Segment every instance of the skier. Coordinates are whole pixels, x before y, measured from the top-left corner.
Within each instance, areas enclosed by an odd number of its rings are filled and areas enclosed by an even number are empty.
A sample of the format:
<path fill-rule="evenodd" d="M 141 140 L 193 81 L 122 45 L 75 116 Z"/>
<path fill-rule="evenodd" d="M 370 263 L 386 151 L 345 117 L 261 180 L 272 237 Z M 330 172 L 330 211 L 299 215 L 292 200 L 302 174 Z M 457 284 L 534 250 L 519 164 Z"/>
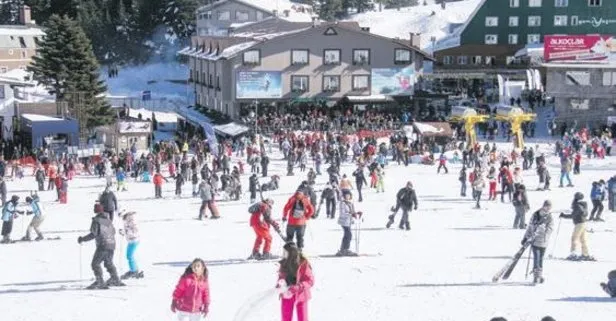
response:
<path fill-rule="evenodd" d="M 290 198 L 284 207 L 282 221 L 285 222 L 289 220 L 286 230 L 287 242 L 293 241 L 295 235 L 297 242 L 297 246 L 301 252 L 304 246 L 304 235 L 306 227 L 306 221 L 311 218 L 314 212 L 314 209 L 306 195 L 299 191 Z"/>
<path fill-rule="evenodd" d="M 126 286 L 120 280 L 113 262 L 113 258 L 116 244 L 115 237 L 115 229 L 112 222 L 104 211 L 103 206 L 98 202 L 94 207 L 94 212 L 96 215 L 92 220 L 90 231 L 88 235 L 78 237 L 78 244 L 96 239 L 96 249 L 92 259 L 91 266 L 96 279 L 87 289 L 106 289 L 110 286 Z M 103 281 L 103 273 L 100 265 L 102 261 L 111 278 L 106 282 Z"/>
<path fill-rule="evenodd" d="M 249 207 L 248 211 L 251 213 L 250 224 L 256 235 L 255 243 L 254 243 L 252 255 L 247 259 L 265 260 L 274 258 L 271 253 L 271 247 L 272 237 L 269 230 L 271 225 L 278 232 L 280 232 L 278 223 L 271 219 L 271 212 L 274 202 L 272 199 L 268 198 Z M 263 252 L 261 255 L 260 248 L 262 243 L 264 243 Z"/>
<path fill-rule="evenodd" d="M 318 216 L 322 205 L 325 200 L 326 214 L 327 218 L 333 219 L 335 217 L 336 207 L 336 203 L 339 199 L 338 195 L 338 191 L 336 187 L 331 185 L 333 184 L 327 181 L 325 189 L 322 192 L 317 212 L 315 216 Z"/>
<path fill-rule="evenodd" d="M 31 210 L 27 211 L 26 214 L 29 215 L 35 214 L 27 228 L 26 235 L 22 239 L 22 241 L 31 241 L 30 235 L 32 230 L 36 231 L 37 236 L 34 241 L 39 241 L 44 239 L 44 238 L 40 230 L 40 226 L 44 220 L 44 217 L 42 207 L 39 203 L 38 197 L 31 198 L 33 197 L 28 196 L 25 200 L 27 204 L 31 206 Z"/>
<path fill-rule="evenodd" d="M 202 317 L 206 317 L 209 311 L 210 299 L 210 292 L 208 278 L 208 270 L 203 260 L 199 258 L 193 260 L 185 270 L 174 290 L 172 296 L 171 311 L 177 314 L 178 321 L 200 321 Z"/>
<path fill-rule="evenodd" d="M 601 217 L 604 207 L 602 202 L 605 198 L 605 194 L 604 181 L 600 180 L 599 182 L 593 182 L 590 196 L 593 207 L 591 211 L 589 221 L 598 221 L 602 222 L 604 221 Z"/>
<path fill-rule="evenodd" d="M 525 186 L 521 184 L 516 184 L 516 190 L 513 195 L 513 199 L 512 203 L 514 207 L 515 211 L 515 217 L 513 227 L 515 229 L 522 229 L 526 228 L 525 220 L 525 216 L 529 209 L 529 205 L 526 192 Z"/>
<path fill-rule="evenodd" d="M 257 174 L 252 174 L 249 179 L 250 202 L 250 203 L 254 203 L 256 200 L 256 194 L 259 188 L 259 183 L 258 179 Z"/>
<path fill-rule="evenodd" d="M 3 220 L 2 229 L 2 240 L 0 243 L 11 243 L 10 235 L 12 231 L 13 223 L 14 219 L 18 216 L 16 215 L 25 213 L 16 209 L 19 200 L 19 196 L 13 195 L 10 201 L 4 204 L 2 211 L 2 222 Z"/>
<path fill-rule="evenodd" d="M 136 250 L 140 242 L 139 237 L 139 230 L 136 223 L 135 218 L 136 212 L 126 212 L 124 213 L 120 213 L 120 216 L 124 224 L 124 228 L 119 231 L 120 235 L 126 236 L 127 244 L 126 253 L 129 269 L 129 271 L 124 274 L 120 279 L 139 278 L 145 277 L 143 271 L 140 271 L 134 256 Z"/>
<path fill-rule="evenodd" d="M 38 184 L 38 191 L 43 191 L 45 190 L 44 186 L 45 180 L 45 172 L 42 166 L 39 166 L 35 174 L 35 177 Z"/>
<path fill-rule="evenodd" d="M 412 209 L 417 210 L 418 204 L 416 193 L 411 182 L 409 181 L 404 188 L 400 189 L 396 196 L 396 206 L 392 210 L 393 214 L 388 217 L 389 221 L 386 225 L 387 228 L 390 228 L 393 223 L 398 210 L 402 207 L 402 217 L 399 224 L 399 228 L 402 229 L 410 230 L 409 213 Z"/>
<path fill-rule="evenodd" d="M 533 256 L 533 272 L 534 278 L 533 283 L 544 283 L 543 272 L 543 262 L 545 251 L 547 247 L 550 236 L 553 230 L 554 221 L 550 212 L 552 205 L 550 201 L 546 200 L 543 204 L 542 208 L 533 213 L 529 223 L 529 226 L 522 241 L 522 245 L 531 242 L 531 249 Z"/>
<path fill-rule="evenodd" d="M 616 298 L 616 270 L 615 270 L 608 272 L 608 282 L 606 283 L 602 283 L 600 284 L 604 291 L 613 298 Z"/>
<path fill-rule="evenodd" d="M 281 295 L 281 301 L 282 321 L 292 321 L 294 309 L 296 312 L 298 321 L 308 321 L 308 302 L 311 298 L 311 289 L 315 282 L 311 266 L 307 259 L 302 255 L 301 250 L 293 242 L 285 244 L 283 258 L 280 262 L 280 267 L 278 273 L 278 279 L 277 288 L 286 289 Z"/>
<path fill-rule="evenodd" d="M 441 153 L 439 157 L 439 165 L 437 169 L 437 174 L 439 174 L 442 167 L 445 171 L 445 174 L 448 174 L 448 170 L 446 166 L 447 159 L 444 153 Z"/>
<path fill-rule="evenodd" d="M 104 212 L 108 214 L 110 220 L 113 221 L 115 212 L 118 208 L 117 199 L 115 195 L 111 190 L 109 186 L 107 186 L 104 191 L 100 196 L 99 199 L 99 203 L 102 205 Z"/>
<path fill-rule="evenodd" d="M 351 225 L 354 224 L 354 219 L 361 218 L 362 213 L 355 211 L 354 205 L 352 201 L 352 193 L 343 193 L 343 199 L 340 203 L 340 211 L 339 215 L 338 224 L 342 226 L 343 232 L 343 236 L 341 246 L 336 256 L 356 256 L 359 254 L 350 251 L 350 245 L 353 235 L 352 237 Z"/>
<path fill-rule="evenodd" d="M 584 195 L 580 192 L 576 192 L 574 195 L 574 199 L 571 205 L 572 213 L 568 214 L 561 213 L 559 218 L 569 218 L 573 220 L 574 228 L 571 240 L 571 253 L 567 259 L 569 260 L 596 261 L 593 257 L 589 255 L 589 252 L 587 244 L 586 231 L 586 224 L 588 213 L 588 208 L 587 203 L 583 201 Z M 582 255 L 577 257 L 576 253 L 578 242 L 581 243 Z"/>

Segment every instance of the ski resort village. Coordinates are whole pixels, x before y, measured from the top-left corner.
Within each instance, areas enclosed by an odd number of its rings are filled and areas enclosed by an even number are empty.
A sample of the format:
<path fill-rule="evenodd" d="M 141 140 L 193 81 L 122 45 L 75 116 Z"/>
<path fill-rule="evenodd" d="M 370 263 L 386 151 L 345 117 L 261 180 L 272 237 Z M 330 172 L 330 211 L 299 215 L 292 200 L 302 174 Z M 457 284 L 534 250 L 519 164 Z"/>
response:
<path fill-rule="evenodd" d="M 0 321 L 608 321 L 616 318 L 616 10 L 615 0 L 0 0 Z"/>

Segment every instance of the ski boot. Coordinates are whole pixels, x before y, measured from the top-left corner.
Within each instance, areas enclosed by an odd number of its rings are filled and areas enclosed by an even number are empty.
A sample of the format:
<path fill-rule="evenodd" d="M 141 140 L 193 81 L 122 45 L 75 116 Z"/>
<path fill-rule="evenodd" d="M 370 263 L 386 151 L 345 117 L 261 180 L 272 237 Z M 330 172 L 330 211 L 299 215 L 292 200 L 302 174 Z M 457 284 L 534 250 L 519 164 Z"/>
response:
<path fill-rule="evenodd" d="M 404 227 L 408 232 L 411 228 L 410 229 L 410 224 L 407 220 L 405 223 L 404 221 Z"/>
<path fill-rule="evenodd" d="M 136 272 L 134 276 L 134 278 L 139 279 L 144 278 L 144 272 L 142 271 L 138 271 L 140 272 Z"/>
<path fill-rule="evenodd" d="M 597 260 L 593 257 L 589 255 L 583 255 L 579 257 L 579 260 L 582 261 L 595 261 Z"/>
<path fill-rule="evenodd" d="M 533 279 L 533 283 L 536 284 L 540 284 L 544 283 L 545 279 L 542 276 L 542 270 L 540 269 L 535 269 L 533 272 L 534 277 Z"/>
<path fill-rule="evenodd" d="M 392 215 L 391 214 L 388 218 L 388 223 L 386 224 L 386 228 L 390 228 L 391 226 L 392 224 L 393 226 L 394 220 L 394 216 Z"/>
<path fill-rule="evenodd" d="M 24 236 L 22 239 L 21 237 L 21 241 L 28 241 L 26 242 L 32 241 L 32 240 L 29 235 Z"/>
<path fill-rule="evenodd" d="M 570 254 L 566 259 L 566 260 L 573 261 L 580 261 L 580 259 L 581 257 L 574 254 Z"/>
<path fill-rule="evenodd" d="M 261 257 L 257 260 L 270 260 L 278 258 L 274 256 L 271 253 L 265 252 L 260 256 Z"/>
<path fill-rule="evenodd" d="M 89 286 L 85 288 L 91 290 L 98 289 L 109 289 L 109 286 L 103 281 L 102 277 L 97 277 L 95 282 Z"/>
<path fill-rule="evenodd" d="M 124 280 L 135 277 L 135 272 L 129 271 L 127 272 L 120 277 L 121 280 Z"/>
<path fill-rule="evenodd" d="M 349 250 L 344 250 L 340 249 L 336 254 L 337 257 L 342 257 L 347 256 L 352 257 L 357 256 L 359 255 Z"/>
<path fill-rule="evenodd" d="M 117 276 L 112 276 L 111 278 L 107 280 L 105 284 L 109 287 L 119 287 L 126 286 Z"/>
<path fill-rule="evenodd" d="M 249 260 L 260 260 L 261 258 L 261 254 L 257 251 L 253 251 L 253 253 L 246 259 Z"/>
<path fill-rule="evenodd" d="M 44 236 L 41 234 L 39 234 L 35 239 L 35 241 L 39 241 L 44 240 Z"/>

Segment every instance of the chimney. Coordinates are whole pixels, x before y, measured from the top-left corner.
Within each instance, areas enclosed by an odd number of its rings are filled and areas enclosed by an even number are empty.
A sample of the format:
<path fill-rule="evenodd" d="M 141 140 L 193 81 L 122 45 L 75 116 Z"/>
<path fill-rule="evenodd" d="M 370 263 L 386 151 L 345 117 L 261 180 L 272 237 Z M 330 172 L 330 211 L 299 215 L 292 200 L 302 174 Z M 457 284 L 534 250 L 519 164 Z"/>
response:
<path fill-rule="evenodd" d="M 316 16 L 312 16 L 312 21 L 313 27 L 316 27 L 320 25 L 321 23 L 320 19 Z"/>
<path fill-rule="evenodd" d="M 278 10 L 272 10 L 272 15 L 276 17 L 278 17 Z"/>
<path fill-rule="evenodd" d="M 25 5 L 21 7 L 19 11 L 19 20 L 20 24 L 25 25 L 33 24 L 32 23 L 31 14 L 31 10 L 29 6 Z"/>
<path fill-rule="evenodd" d="M 419 33 L 410 33 L 410 45 L 413 47 L 420 49 L 421 47 L 421 34 Z"/>

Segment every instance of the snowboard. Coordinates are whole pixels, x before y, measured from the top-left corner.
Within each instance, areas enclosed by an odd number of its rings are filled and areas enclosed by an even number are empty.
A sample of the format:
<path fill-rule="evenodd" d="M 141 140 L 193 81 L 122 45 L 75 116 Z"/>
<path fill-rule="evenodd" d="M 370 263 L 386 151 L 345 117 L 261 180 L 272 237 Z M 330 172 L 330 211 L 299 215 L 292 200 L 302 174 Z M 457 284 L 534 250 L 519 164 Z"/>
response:
<path fill-rule="evenodd" d="M 493 276 L 492 281 L 497 282 L 502 279 L 503 280 L 507 280 L 513 271 L 521 257 L 522 257 L 527 248 L 530 246 L 531 242 L 526 242 L 518 251 L 507 263 L 502 269 L 498 271 L 498 273 Z"/>

